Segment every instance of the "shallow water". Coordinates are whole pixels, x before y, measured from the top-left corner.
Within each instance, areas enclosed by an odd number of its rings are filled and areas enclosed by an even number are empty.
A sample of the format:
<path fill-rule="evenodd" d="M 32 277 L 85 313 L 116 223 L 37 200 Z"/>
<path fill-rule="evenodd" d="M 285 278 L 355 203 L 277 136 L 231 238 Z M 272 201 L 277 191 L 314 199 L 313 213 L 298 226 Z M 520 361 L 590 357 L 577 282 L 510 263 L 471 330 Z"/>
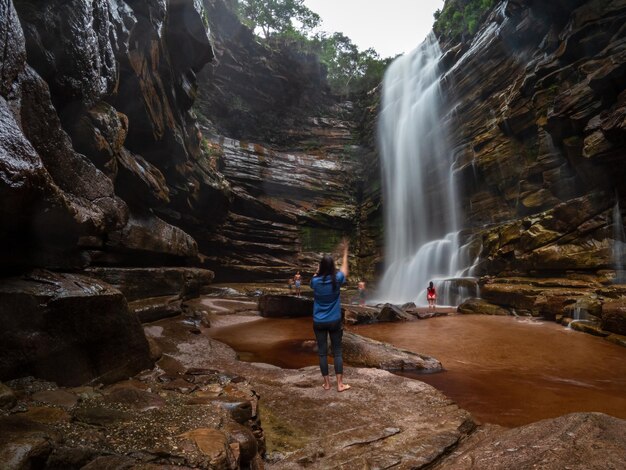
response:
<path fill-rule="evenodd" d="M 567 329 L 554 323 L 504 317 L 494 317 L 475 315 L 461 315 L 404 323 L 387 323 L 349 327 L 350 331 L 393 344 L 398 347 L 433 356 L 443 363 L 446 372 L 428 375 L 402 374 L 433 385 L 473 414 L 477 420 L 508 426 L 515 426 L 576 411 L 598 411 L 626 419 L 626 349 L 593 336 Z M 260 319 L 252 322 L 209 330 L 211 336 L 228 344 L 240 353 L 240 359 L 256 362 L 265 362 L 288 368 L 296 368 L 317 364 L 317 356 L 301 344 L 306 340 L 314 340 L 310 319 Z"/>

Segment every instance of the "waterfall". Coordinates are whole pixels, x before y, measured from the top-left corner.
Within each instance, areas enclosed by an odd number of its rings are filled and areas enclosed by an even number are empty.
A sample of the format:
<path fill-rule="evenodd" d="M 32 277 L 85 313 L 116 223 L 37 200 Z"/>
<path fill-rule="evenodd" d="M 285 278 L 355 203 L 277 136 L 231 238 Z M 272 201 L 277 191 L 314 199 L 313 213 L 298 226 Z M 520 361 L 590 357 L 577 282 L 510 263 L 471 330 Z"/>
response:
<path fill-rule="evenodd" d="M 391 64 L 384 77 L 381 109 L 378 126 L 378 134 L 382 165 L 385 215 L 385 252 L 386 270 L 380 284 L 378 295 L 381 300 L 397 303 L 412 301 L 421 306 L 426 303 L 425 290 L 429 281 L 434 281 L 439 291 L 438 304 L 456 305 L 470 295 L 461 288 L 450 288 L 452 279 L 463 275 L 469 265 L 465 251 L 460 249 L 458 228 L 457 199 L 448 134 L 442 119 L 442 96 L 440 86 L 439 60 L 442 52 L 433 33 L 414 51 L 397 59 Z"/>
<path fill-rule="evenodd" d="M 626 273 L 624 270 L 624 250 L 626 243 L 626 239 L 623 222 L 619 205 L 619 201 L 616 196 L 616 203 L 613 209 L 612 215 L 613 231 L 613 247 L 612 251 L 614 267 L 616 273 L 615 276 L 615 283 L 623 284 L 626 283 Z"/>

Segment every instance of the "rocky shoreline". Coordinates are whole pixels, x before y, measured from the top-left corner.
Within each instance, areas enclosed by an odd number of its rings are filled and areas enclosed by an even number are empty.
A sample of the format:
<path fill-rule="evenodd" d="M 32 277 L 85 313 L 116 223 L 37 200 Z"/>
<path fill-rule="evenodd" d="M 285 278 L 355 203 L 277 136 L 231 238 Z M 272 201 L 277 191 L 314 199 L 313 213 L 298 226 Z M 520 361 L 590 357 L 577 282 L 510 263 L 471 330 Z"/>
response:
<path fill-rule="evenodd" d="M 3 468 L 131 468 L 152 469 L 181 468 L 267 468 L 271 469 L 312 468 L 531 468 L 534 464 L 547 469 L 621 468 L 626 462 L 621 450 L 626 442 L 626 421 L 598 413 L 576 413 L 512 429 L 477 423 L 472 416 L 430 385 L 371 367 L 347 367 L 346 376 L 353 388 L 347 393 L 323 390 L 318 368 L 284 369 L 267 364 L 241 362 L 231 348 L 207 336 L 208 328 L 258 319 L 253 299 L 202 297 L 184 304 L 185 314 L 143 325 L 153 354 L 160 358 L 155 368 L 109 386 L 57 387 L 54 383 L 30 378 L 16 379 L 2 385 L 0 393 L 0 462 Z"/>

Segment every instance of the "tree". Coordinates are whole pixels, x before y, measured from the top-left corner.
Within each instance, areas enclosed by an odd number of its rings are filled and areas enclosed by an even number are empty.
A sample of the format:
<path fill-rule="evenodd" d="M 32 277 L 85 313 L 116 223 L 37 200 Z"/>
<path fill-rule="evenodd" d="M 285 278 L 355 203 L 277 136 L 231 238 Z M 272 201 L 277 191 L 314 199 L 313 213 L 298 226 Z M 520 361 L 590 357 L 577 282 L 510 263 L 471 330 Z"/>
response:
<path fill-rule="evenodd" d="M 370 48 L 364 51 L 360 52 L 355 44 L 344 34 L 338 32 L 329 36 L 325 34 L 318 34 L 312 40 L 316 47 L 321 61 L 327 66 L 329 84 L 334 93 L 347 96 L 353 93 L 368 90 L 378 85 L 381 80 L 386 66 L 391 62 L 392 58 L 382 59 L 374 49 Z"/>
<path fill-rule="evenodd" d="M 319 16 L 304 5 L 304 0 L 239 0 L 239 11 L 243 22 L 253 30 L 260 29 L 264 37 L 267 39 L 274 33 L 284 33 L 295 30 L 309 31 L 319 25 L 321 20 Z M 294 26 L 293 21 L 297 22 L 299 27 Z"/>

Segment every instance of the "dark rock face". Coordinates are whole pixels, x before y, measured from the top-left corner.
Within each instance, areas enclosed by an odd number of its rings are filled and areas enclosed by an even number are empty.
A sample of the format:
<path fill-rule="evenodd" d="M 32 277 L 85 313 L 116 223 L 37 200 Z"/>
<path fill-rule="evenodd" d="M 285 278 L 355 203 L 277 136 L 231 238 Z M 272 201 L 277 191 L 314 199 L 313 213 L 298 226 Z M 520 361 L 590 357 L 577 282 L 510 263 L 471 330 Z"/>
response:
<path fill-rule="evenodd" d="M 124 295 L 106 283 L 75 274 L 55 274 L 43 271 L 36 271 L 27 276 L 4 279 L 0 287 L 0 318 L 2 335 L 0 360 L 0 380 L 28 375 L 34 375 L 68 385 L 78 385 L 93 380 L 111 382 L 125 378 L 151 366 L 147 342 L 137 318 L 129 312 Z"/>
<path fill-rule="evenodd" d="M 230 137 L 260 142 L 285 144 L 290 138 L 291 130 L 298 127 L 298 122 L 304 122 L 313 109 L 322 109 L 332 102 L 325 79 L 326 71 L 316 55 L 299 52 L 297 48 L 280 42 L 268 47 L 259 43 L 252 31 L 241 23 L 226 0 L 206 0 L 207 16 L 214 45 L 215 61 L 200 73 L 200 93 L 198 109 L 212 121 L 218 133 Z"/>
<path fill-rule="evenodd" d="M 477 273 L 502 278 L 502 284 L 482 280 L 481 295 L 490 302 L 507 307 L 519 308 L 551 317 L 563 313 L 564 306 L 610 282 L 616 261 L 614 257 L 614 226 L 623 224 L 623 212 L 615 219 L 612 213 L 617 201 L 624 207 L 626 165 L 622 164 L 626 140 L 624 105 L 626 82 L 626 57 L 623 52 L 625 12 L 623 2 L 607 3 L 595 0 L 540 3 L 523 0 L 496 6 L 470 44 L 460 45 L 447 44 L 442 66 L 445 71 L 444 87 L 451 100 L 447 122 L 453 130 L 452 143 L 469 241 L 480 256 Z M 587 280 L 587 286 L 580 285 L 559 291 L 523 287 L 534 282 L 533 278 L 561 278 Z M 510 292 L 495 294 L 506 282 L 510 279 Z M 518 277 L 529 277 L 527 282 L 518 281 Z"/>
<path fill-rule="evenodd" d="M 3 241 L 18 240 L 18 251 L 12 247 L 10 256 L 2 256 L 2 269 L 12 271 L 35 266 L 76 269 L 91 264 L 146 264 L 147 254 L 156 253 L 152 265 L 163 263 L 163 256 L 169 257 L 167 264 L 198 264 L 196 243 L 186 232 L 190 226 L 216 224 L 228 208 L 228 188 L 217 172 L 206 165 L 196 124 L 189 111 L 197 90 L 195 75 L 214 56 L 204 24 L 204 10 L 198 1 L 182 0 L 167 3 L 110 1 L 87 3 L 80 1 L 31 2 L 22 0 L 3 5 L 3 21 L 2 99 L 7 108 L 2 120 L 3 150 L 11 155 L 2 161 L 11 180 L 2 185 L 8 229 L 2 232 Z M 28 178 L 28 184 L 15 183 Z M 57 235 L 52 225 L 60 226 Z M 200 216 L 211 221 L 201 223 Z"/>
<path fill-rule="evenodd" d="M 218 225 L 230 205 L 230 189 L 217 170 L 209 166 L 191 108 L 197 92 L 196 75 L 213 56 L 201 3 L 194 0 L 174 0 L 166 2 L 112 0 L 87 2 L 77 0 L 42 2 L 12 0 L 0 6 L 0 173 L 0 274 L 13 277 L 37 268 L 77 272 L 96 266 L 142 266 L 156 269 L 145 275 L 101 273 L 118 281 L 122 292 L 131 300 L 175 294 L 183 299 L 194 295 L 214 277 L 210 271 L 192 268 L 204 263 L 194 236 L 208 227 Z M 2 282 L 12 299 L 3 310 L 4 319 L 17 339 L 30 330 L 42 338 L 38 351 L 18 352 L 26 345 L 14 343 L 6 351 L 18 363 L 3 368 L 2 377 L 27 372 L 75 384 L 101 376 L 111 381 L 147 366 L 147 345 L 134 316 L 128 312 L 124 295 L 106 284 L 74 274 L 51 274 L 49 289 L 37 273 L 37 280 L 11 277 Z M 30 306 L 36 327 L 16 318 L 19 297 Z M 147 319 L 172 312 L 172 308 L 139 308 Z M 117 341 L 127 341 L 116 359 L 103 353 L 117 348 Z M 85 334 L 103 331 L 90 350 Z M 104 326 L 93 327 L 107 311 L 111 314 Z M 49 321 L 49 314 L 69 317 L 67 321 Z M 179 266 L 169 271 L 158 266 Z M 84 318 L 73 320 L 84 310 Z"/>
<path fill-rule="evenodd" d="M 166 267 L 154 268 L 102 268 L 94 267 L 86 270 L 84 274 L 103 280 L 121 291 L 128 300 L 132 301 L 170 295 L 175 295 L 183 299 L 197 297 L 200 293 L 202 288 L 212 282 L 214 276 L 211 271 L 195 268 L 170 268 Z"/>

